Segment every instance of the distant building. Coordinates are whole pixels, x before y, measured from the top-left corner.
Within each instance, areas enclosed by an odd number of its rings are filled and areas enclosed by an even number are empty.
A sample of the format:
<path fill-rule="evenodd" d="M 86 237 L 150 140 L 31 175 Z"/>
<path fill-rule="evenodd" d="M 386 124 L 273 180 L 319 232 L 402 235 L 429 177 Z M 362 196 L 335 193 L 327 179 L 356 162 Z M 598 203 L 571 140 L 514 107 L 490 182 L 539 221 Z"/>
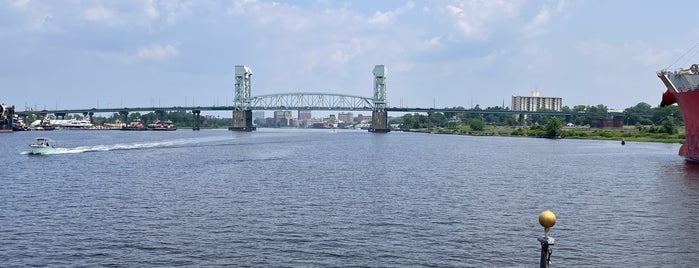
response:
<path fill-rule="evenodd" d="M 349 112 L 347 113 L 342 112 L 338 114 L 338 120 L 346 124 L 350 124 L 354 123 L 353 113 Z"/>
<path fill-rule="evenodd" d="M 360 123 L 365 123 L 370 122 L 372 121 L 372 117 L 371 115 L 367 116 L 365 115 L 359 114 L 357 118 L 357 122 Z"/>
<path fill-rule="evenodd" d="M 328 122 L 332 124 L 336 124 L 338 121 L 337 117 L 333 114 L 331 114 L 330 116 L 329 114 L 328 121 Z"/>
<path fill-rule="evenodd" d="M 263 111 L 253 111 L 252 114 L 253 120 L 264 120 L 265 118 L 265 112 Z"/>
<path fill-rule="evenodd" d="M 311 114 L 311 110 L 298 110 L 297 122 L 298 126 L 299 127 L 303 128 L 307 128 L 312 125 L 311 121 L 312 119 Z"/>
<path fill-rule="evenodd" d="M 298 114 L 297 119 L 300 121 L 308 120 L 311 119 L 311 110 L 298 110 Z"/>
<path fill-rule="evenodd" d="M 253 111 L 252 113 L 253 121 L 256 124 L 264 124 L 265 122 L 265 116 L 264 111 Z"/>
<path fill-rule="evenodd" d="M 516 111 L 529 111 L 534 112 L 539 110 L 544 109 L 551 111 L 561 111 L 562 105 L 562 97 L 540 97 L 538 91 L 533 91 L 531 96 L 512 96 L 512 101 L 511 110 Z"/>
<path fill-rule="evenodd" d="M 280 126 L 289 126 L 291 125 L 292 113 L 291 111 L 275 111 L 274 114 L 274 121 L 275 125 Z"/>
<path fill-rule="evenodd" d="M 590 119 L 589 124 L 591 129 L 592 128 L 623 128 L 624 124 L 623 123 L 623 119 Z"/>

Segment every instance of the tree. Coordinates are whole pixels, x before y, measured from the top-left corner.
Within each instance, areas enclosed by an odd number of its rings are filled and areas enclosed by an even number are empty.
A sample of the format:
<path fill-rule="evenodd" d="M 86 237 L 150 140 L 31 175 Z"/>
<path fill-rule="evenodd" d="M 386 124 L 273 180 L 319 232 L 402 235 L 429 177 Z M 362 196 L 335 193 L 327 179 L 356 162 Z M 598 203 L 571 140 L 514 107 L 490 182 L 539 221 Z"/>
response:
<path fill-rule="evenodd" d="M 544 128 L 544 133 L 545 137 L 550 138 L 557 138 L 561 136 L 562 132 L 562 125 L 561 120 L 557 117 L 550 117 L 547 122 L 545 127 Z"/>
<path fill-rule="evenodd" d="M 672 117 L 668 116 L 667 118 L 662 121 L 662 126 L 661 124 L 662 132 L 665 133 L 672 134 L 676 134 L 678 131 L 676 126 Z"/>
<path fill-rule="evenodd" d="M 480 120 L 476 119 L 472 119 L 470 122 L 470 126 L 471 130 L 476 131 L 480 131 L 484 130 L 485 126 L 485 123 Z"/>

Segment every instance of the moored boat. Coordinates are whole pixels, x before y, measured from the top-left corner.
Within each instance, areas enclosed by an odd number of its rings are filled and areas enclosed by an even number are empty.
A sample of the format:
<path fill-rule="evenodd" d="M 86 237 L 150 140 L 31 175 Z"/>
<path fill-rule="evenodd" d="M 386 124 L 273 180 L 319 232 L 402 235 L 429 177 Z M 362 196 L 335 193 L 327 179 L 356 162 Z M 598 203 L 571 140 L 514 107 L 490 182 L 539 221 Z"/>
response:
<path fill-rule="evenodd" d="M 661 70 L 656 73 L 666 87 L 666 90 L 662 96 L 661 107 L 677 103 L 684 119 L 685 127 L 685 141 L 678 153 L 690 161 L 699 162 L 699 64 L 692 64 L 689 69 L 680 68 L 679 70 Z"/>
<path fill-rule="evenodd" d="M 14 106 L 11 106 L 3 104 L 0 104 L 0 133 L 5 133 L 12 132 L 13 130 L 13 122 L 14 110 Z"/>
<path fill-rule="evenodd" d="M 19 116 L 15 114 L 13 117 L 12 123 L 13 125 L 13 131 L 28 131 L 29 129 L 23 121 L 23 120 L 19 118 Z"/>
<path fill-rule="evenodd" d="M 94 128 L 94 126 L 90 121 L 89 119 L 80 119 L 82 120 L 74 119 L 68 119 L 66 120 L 52 120 L 51 124 L 56 127 L 62 129 L 90 129 Z"/>
<path fill-rule="evenodd" d="M 32 130 L 53 130 L 56 128 L 51 122 L 51 120 L 47 118 L 42 118 L 44 119 L 33 121 L 35 122 L 31 123 L 30 128 Z"/>
<path fill-rule="evenodd" d="M 53 143 L 50 139 L 42 137 L 38 137 L 35 139 L 35 143 L 29 145 L 30 149 L 29 155 L 30 154 L 35 155 L 39 155 L 52 154 L 57 152 L 58 150 L 52 145 Z"/>
<path fill-rule="evenodd" d="M 122 130 L 135 131 L 146 130 L 146 129 L 143 125 L 141 119 L 137 119 L 139 118 L 135 119 L 126 126 L 120 129 Z"/>
<path fill-rule="evenodd" d="M 173 122 L 167 119 L 164 123 L 157 119 L 154 123 L 148 124 L 147 130 L 160 131 L 173 131 L 177 129 Z"/>

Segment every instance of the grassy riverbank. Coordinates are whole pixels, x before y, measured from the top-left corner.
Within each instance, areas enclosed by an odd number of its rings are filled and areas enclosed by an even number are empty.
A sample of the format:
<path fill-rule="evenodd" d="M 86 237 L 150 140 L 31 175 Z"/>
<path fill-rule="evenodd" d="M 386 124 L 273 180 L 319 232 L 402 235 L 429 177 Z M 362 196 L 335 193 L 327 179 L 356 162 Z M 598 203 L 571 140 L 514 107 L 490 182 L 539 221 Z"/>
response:
<path fill-rule="evenodd" d="M 684 128 L 681 129 L 678 134 L 658 133 L 652 132 L 645 128 L 640 128 L 632 126 L 627 126 L 622 129 L 594 129 L 587 127 L 563 127 L 560 138 L 569 139 L 609 140 L 620 140 L 625 139 L 626 141 L 647 142 L 682 143 L 685 141 Z M 419 132 L 437 134 L 472 135 L 477 136 L 501 136 L 524 137 L 541 137 L 541 130 L 537 128 L 523 127 L 487 126 L 482 131 L 475 131 L 471 130 L 466 126 L 454 128 L 410 129 L 409 132 Z"/>

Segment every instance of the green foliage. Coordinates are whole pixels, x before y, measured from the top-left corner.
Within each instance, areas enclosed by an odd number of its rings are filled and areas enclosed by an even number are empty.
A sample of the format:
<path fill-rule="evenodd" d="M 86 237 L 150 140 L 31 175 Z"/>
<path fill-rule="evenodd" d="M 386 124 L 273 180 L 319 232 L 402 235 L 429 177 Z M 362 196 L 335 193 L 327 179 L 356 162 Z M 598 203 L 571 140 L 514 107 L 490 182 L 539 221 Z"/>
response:
<path fill-rule="evenodd" d="M 510 135 L 515 136 L 524 136 L 526 135 L 526 131 L 522 128 L 518 128 L 514 130 L 513 130 Z"/>
<path fill-rule="evenodd" d="M 480 131 L 484 130 L 485 126 L 485 123 L 477 119 L 472 119 L 470 122 L 470 126 L 471 130 L 476 131 Z"/>
<path fill-rule="evenodd" d="M 663 133 L 672 134 L 676 134 L 678 131 L 676 126 L 675 125 L 674 120 L 672 117 L 668 116 L 665 120 L 662 121 L 662 131 Z"/>
<path fill-rule="evenodd" d="M 556 138 L 561 137 L 562 131 L 562 125 L 561 120 L 557 117 L 550 117 L 548 120 L 546 125 L 544 129 L 545 132 L 544 137 L 551 138 Z"/>
<path fill-rule="evenodd" d="M 165 113 L 163 118 L 158 118 L 157 114 L 153 112 L 142 114 L 138 112 L 129 113 L 125 123 L 121 115 L 119 113 L 115 113 L 107 117 L 93 116 L 92 119 L 93 124 L 98 125 L 103 125 L 106 123 L 112 123 L 117 122 L 117 120 L 127 124 L 136 119 L 141 119 L 144 125 L 152 123 L 159 119 L 164 120 L 170 120 L 179 128 L 191 128 L 194 121 L 194 115 L 190 112 L 179 111 L 181 112 L 173 112 Z M 228 128 L 232 123 L 232 118 L 222 118 L 207 116 L 201 116 L 200 128 Z"/>

